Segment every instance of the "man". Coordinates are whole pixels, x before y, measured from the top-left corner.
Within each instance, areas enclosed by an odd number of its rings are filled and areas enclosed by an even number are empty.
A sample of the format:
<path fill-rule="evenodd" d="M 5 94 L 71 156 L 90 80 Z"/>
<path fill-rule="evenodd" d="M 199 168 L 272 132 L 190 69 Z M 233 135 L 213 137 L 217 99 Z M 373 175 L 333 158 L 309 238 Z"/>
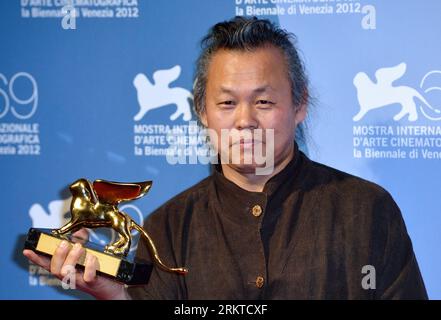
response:
<path fill-rule="evenodd" d="M 148 286 L 125 289 L 122 285 L 96 276 L 96 263 L 93 257 L 88 257 L 84 274 L 79 275 L 77 286 L 98 298 L 197 299 L 423 299 L 427 296 L 410 240 L 399 209 L 389 194 L 377 185 L 309 160 L 297 147 L 295 132 L 306 117 L 309 95 L 305 72 L 289 34 L 266 20 L 238 18 L 215 25 L 204 39 L 202 52 L 198 60 L 194 93 L 196 111 L 202 124 L 211 130 L 211 142 L 219 152 L 221 162 L 210 176 L 169 201 L 150 216 L 145 227 L 154 239 L 163 258 L 169 265 L 186 266 L 190 272 L 184 276 L 173 274 L 154 268 Z M 74 265 L 83 252 L 80 246 L 71 250 L 61 245 L 50 262 L 27 250 L 26 256 L 62 278 L 65 266 Z M 256 170 L 264 165 L 253 159 L 255 149 L 271 145 L 274 166 L 267 175 L 256 174 Z M 236 137 L 223 144 L 220 138 L 225 128 L 237 132 Z M 259 131 L 273 132 L 259 140 L 241 133 Z M 148 259 L 147 249 L 141 245 L 138 254 Z M 231 156 L 233 148 L 241 150 L 236 162 Z M 253 161 L 244 161 L 250 154 Z"/>

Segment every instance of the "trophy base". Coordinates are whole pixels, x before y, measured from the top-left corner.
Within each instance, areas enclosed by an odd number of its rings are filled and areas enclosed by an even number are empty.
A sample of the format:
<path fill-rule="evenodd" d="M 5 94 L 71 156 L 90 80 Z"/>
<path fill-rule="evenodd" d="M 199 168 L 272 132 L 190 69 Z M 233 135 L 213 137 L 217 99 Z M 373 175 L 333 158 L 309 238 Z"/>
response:
<path fill-rule="evenodd" d="M 144 285 L 148 283 L 153 265 L 142 261 L 130 261 L 125 257 L 119 257 L 103 252 L 105 248 L 86 240 L 68 235 L 61 236 L 52 234 L 52 229 L 34 228 L 30 228 L 23 248 L 32 250 L 37 253 L 51 257 L 62 240 L 66 240 L 71 244 L 79 242 L 82 244 L 86 251 L 80 259 L 76 267 L 84 268 L 86 253 L 92 254 L 98 259 L 99 265 L 97 273 L 105 276 L 122 283 L 129 285 Z"/>

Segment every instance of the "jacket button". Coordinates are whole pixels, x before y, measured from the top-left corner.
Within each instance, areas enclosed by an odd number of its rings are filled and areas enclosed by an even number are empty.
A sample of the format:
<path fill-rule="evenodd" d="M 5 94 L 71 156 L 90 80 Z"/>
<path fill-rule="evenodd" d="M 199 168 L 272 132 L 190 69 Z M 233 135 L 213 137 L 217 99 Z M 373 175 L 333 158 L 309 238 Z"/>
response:
<path fill-rule="evenodd" d="M 256 287 L 260 289 L 261 288 L 264 286 L 264 278 L 262 276 L 258 276 L 256 279 L 255 283 Z"/>
<path fill-rule="evenodd" d="M 252 207 L 252 214 L 256 217 L 262 216 L 261 215 L 263 210 L 262 209 L 260 205 L 256 205 Z"/>

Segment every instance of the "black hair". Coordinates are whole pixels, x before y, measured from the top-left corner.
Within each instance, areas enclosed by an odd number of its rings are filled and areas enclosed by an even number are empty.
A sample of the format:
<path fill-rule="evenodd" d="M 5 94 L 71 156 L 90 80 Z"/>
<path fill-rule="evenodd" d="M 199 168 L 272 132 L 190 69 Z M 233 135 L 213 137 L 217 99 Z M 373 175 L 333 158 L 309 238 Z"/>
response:
<path fill-rule="evenodd" d="M 296 47 L 296 36 L 277 26 L 268 20 L 254 17 L 249 18 L 243 17 L 236 17 L 230 20 L 218 23 L 211 28 L 206 36 L 202 39 L 201 44 L 202 50 L 197 60 L 195 78 L 193 91 L 195 112 L 200 117 L 201 113 L 205 111 L 205 99 L 208 67 L 212 57 L 220 49 L 252 51 L 267 46 L 274 46 L 282 51 L 286 60 L 287 70 L 291 84 L 291 90 L 293 103 L 296 108 L 308 104 L 310 98 L 308 87 L 308 80 L 303 63 L 299 57 Z M 303 139 L 303 128 L 301 125 L 298 129 L 297 136 Z"/>

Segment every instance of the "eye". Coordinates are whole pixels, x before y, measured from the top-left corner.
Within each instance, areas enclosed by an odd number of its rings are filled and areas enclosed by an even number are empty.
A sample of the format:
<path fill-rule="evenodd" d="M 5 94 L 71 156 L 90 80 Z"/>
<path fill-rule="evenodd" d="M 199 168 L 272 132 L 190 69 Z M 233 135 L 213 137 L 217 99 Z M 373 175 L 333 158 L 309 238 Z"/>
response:
<path fill-rule="evenodd" d="M 235 106 L 235 102 L 231 100 L 225 100 L 227 101 L 223 101 L 217 104 L 219 106 L 222 108 L 227 109 L 229 109 Z"/>
<path fill-rule="evenodd" d="M 268 100 L 264 100 L 263 99 L 259 100 L 255 103 L 261 107 L 266 108 L 268 108 L 275 104 L 274 102 Z"/>

